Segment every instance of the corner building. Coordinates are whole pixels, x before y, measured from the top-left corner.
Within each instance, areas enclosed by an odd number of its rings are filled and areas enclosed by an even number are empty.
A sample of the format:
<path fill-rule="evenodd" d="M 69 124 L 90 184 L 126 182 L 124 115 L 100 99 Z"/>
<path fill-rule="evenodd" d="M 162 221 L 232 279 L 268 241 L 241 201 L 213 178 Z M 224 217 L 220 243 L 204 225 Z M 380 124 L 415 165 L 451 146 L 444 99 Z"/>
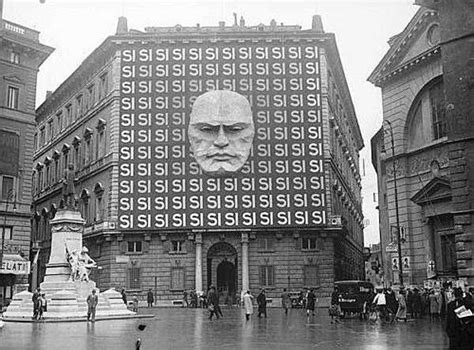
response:
<path fill-rule="evenodd" d="M 0 306 L 8 304 L 14 294 L 28 288 L 28 276 L 30 272 L 29 254 L 31 237 L 30 209 L 31 199 L 31 181 L 33 158 L 33 138 L 35 127 L 35 103 L 37 74 L 40 66 L 52 52 L 52 48 L 40 43 L 39 32 L 19 24 L 3 19 L 3 13 L 0 5 L 0 73 L 1 79 L 0 90 L 0 245 L 3 245 L 0 272 Z"/>
<path fill-rule="evenodd" d="M 57 210 L 61 196 L 61 177 L 66 164 L 73 162 L 76 168 L 78 205 L 87 223 L 84 238 L 92 256 L 102 268 L 93 272 L 100 288 L 121 288 L 144 295 L 150 287 L 155 293 L 159 304 L 169 304 L 180 299 L 184 290 L 206 291 L 211 284 L 216 286 L 224 302 L 236 300 L 242 290 L 266 288 L 270 298 L 278 298 L 284 288 L 298 291 L 305 287 L 318 287 L 319 297 L 326 301 L 335 280 L 364 278 L 362 223 L 359 166 L 359 152 L 363 143 L 333 34 L 323 32 L 320 16 L 314 16 L 311 30 L 301 30 L 300 26 L 278 25 L 273 20 L 270 25 L 246 26 L 244 19 L 230 27 L 221 22 L 218 27 L 148 27 L 145 31 L 127 30 L 126 18 L 120 18 L 116 35 L 107 38 L 82 64 L 37 110 L 38 143 L 35 155 L 35 241 L 44 248 L 41 263 L 45 265 L 50 241 L 49 221 Z M 205 175 L 191 154 L 187 131 L 193 101 L 208 90 L 233 90 L 249 99 L 256 128 L 250 158 L 238 173 L 223 178 Z"/>

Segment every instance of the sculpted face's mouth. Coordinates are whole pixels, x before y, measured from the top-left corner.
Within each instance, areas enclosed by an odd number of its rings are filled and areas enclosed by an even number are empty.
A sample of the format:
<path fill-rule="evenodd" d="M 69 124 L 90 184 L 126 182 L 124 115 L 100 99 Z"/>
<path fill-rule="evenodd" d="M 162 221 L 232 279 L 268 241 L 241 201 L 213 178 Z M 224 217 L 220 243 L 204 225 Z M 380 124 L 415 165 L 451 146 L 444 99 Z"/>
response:
<path fill-rule="evenodd" d="M 220 161 L 227 161 L 231 159 L 236 157 L 236 155 L 224 152 L 211 152 L 206 155 L 206 158 L 212 158 L 213 160 Z"/>

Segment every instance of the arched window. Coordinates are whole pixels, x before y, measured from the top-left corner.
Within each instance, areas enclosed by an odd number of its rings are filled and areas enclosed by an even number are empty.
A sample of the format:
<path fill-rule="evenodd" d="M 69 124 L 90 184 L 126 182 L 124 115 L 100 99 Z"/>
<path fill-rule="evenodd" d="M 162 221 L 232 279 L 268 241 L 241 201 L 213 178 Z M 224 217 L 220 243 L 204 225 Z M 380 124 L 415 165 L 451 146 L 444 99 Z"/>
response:
<path fill-rule="evenodd" d="M 94 186 L 95 202 L 95 220 L 93 221 L 102 221 L 104 216 L 104 212 L 103 197 L 104 189 L 101 183 L 96 183 L 95 188 Z"/>
<path fill-rule="evenodd" d="M 437 77 L 424 86 L 414 100 L 409 110 L 407 122 L 407 135 L 408 149 L 411 150 L 421 148 L 431 143 L 432 141 L 440 139 L 446 136 L 446 121 L 444 91 L 442 77 Z"/>
<path fill-rule="evenodd" d="M 84 220 L 88 223 L 90 222 L 89 203 L 89 201 L 90 197 L 89 192 L 87 189 L 83 189 L 81 192 L 80 196 L 81 200 L 81 213 Z"/>

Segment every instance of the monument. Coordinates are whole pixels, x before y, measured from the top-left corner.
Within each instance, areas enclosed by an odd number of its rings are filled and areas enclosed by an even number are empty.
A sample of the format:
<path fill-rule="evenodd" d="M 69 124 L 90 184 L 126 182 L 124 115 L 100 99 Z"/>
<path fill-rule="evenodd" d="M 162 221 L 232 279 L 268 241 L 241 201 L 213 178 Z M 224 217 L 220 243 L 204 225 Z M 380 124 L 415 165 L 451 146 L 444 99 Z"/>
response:
<path fill-rule="evenodd" d="M 41 293 L 45 294 L 47 302 L 47 311 L 43 313 L 43 320 L 86 320 L 87 310 L 86 298 L 96 287 L 96 283 L 89 278 L 90 270 L 98 266 L 88 254 L 87 248 L 83 246 L 82 238 L 85 222 L 80 213 L 76 208 L 74 190 L 74 167 L 70 165 L 64 177 L 63 194 L 63 203 L 50 223 L 52 236 L 50 257 L 47 266 L 44 280 L 40 285 Z M 134 317 L 136 313 L 128 310 L 122 299 L 121 294 L 112 289 L 99 294 L 99 301 L 97 309 L 97 319 Z M 24 291 L 15 295 L 3 316 L 5 321 L 19 321 L 32 319 L 33 310 L 32 293 Z"/>

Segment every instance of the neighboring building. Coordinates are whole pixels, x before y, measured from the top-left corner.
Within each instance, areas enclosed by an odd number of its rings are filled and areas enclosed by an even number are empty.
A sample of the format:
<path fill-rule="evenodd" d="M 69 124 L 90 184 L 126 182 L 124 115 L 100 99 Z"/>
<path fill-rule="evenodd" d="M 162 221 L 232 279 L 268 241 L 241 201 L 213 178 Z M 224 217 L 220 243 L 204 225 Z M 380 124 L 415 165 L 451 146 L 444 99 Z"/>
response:
<path fill-rule="evenodd" d="M 302 30 L 299 26 L 271 25 L 246 26 L 243 19 L 231 26 L 220 23 L 218 27 L 153 27 L 140 31 L 127 29 L 126 19 L 120 17 L 116 35 L 107 38 L 37 110 L 37 142 L 34 157 L 35 169 L 33 241 L 41 246 L 39 280 L 43 278 L 51 236 L 48 223 L 60 206 L 62 170 L 71 162 L 76 165 L 78 205 L 86 222 L 84 238 L 91 255 L 101 267 L 92 277 L 101 289 L 112 287 L 138 292 L 154 288 L 161 304 L 181 298 L 183 290 L 205 291 L 213 283 L 222 295 L 234 298 L 244 289 L 268 288 L 270 297 L 279 297 L 283 288 L 298 289 L 317 286 L 320 297 L 328 297 L 336 280 L 364 278 L 359 150 L 364 146 L 333 34 L 323 32 L 320 16 L 314 16 L 312 30 Z M 256 131 L 250 158 L 236 177 L 211 177 L 204 175 L 190 154 L 187 127 L 192 102 L 199 95 L 212 89 L 231 89 L 247 97 L 251 103 Z"/>
<path fill-rule="evenodd" d="M 473 175 L 467 166 L 472 161 L 473 141 L 473 126 L 466 121 L 472 110 L 472 92 L 464 86 L 464 78 L 470 79 L 468 66 L 469 45 L 466 41 L 459 50 L 445 47 L 449 35 L 442 36 L 452 28 L 446 19 L 441 21 L 437 11 L 421 7 L 404 30 L 389 40 L 390 48 L 368 80 L 382 89 L 384 127 L 372 139 L 372 161 L 378 175 L 380 226 L 385 282 L 398 284 L 399 265 L 397 243 L 397 218 L 395 204 L 395 191 L 398 191 L 398 201 L 404 284 L 422 286 L 425 280 L 430 279 L 464 285 L 473 284 L 472 251 L 472 229 Z M 473 7 L 448 4 L 448 8 L 469 18 L 473 15 Z M 472 24 L 466 26 L 464 34 L 456 33 L 461 42 L 472 28 Z M 393 134 L 394 149 L 392 149 L 391 130 Z M 455 52 L 465 52 L 456 56 L 451 54 Z M 453 18 L 454 23 L 465 23 Z M 458 78 L 451 78 L 454 73 Z"/>
<path fill-rule="evenodd" d="M 4 20 L 0 9 L 0 73 L 1 79 L 0 90 L 0 233 L 4 239 L 4 244 L 2 264 L 0 271 L 0 305 L 11 298 L 15 292 L 28 287 L 29 262 L 31 223 L 30 224 L 31 181 L 33 158 L 33 141 L 35 129 L 35 102 L 37 73 L 40 66 L 51 53 L 53 49 L 40 43 L 38 31 Z"/>
<path fill-rule="evenodd" d="M 365 266 L 365 273 L 366 281 L 372 282 L 374 286 L 384 286 L 384 280 L 383 278 L 384 274 L 384 270 L 382 265 L 383 257 L 380 243 L 376 244 L 373 244 L 366 248 L 370 254 L 366 259 Z"/>

